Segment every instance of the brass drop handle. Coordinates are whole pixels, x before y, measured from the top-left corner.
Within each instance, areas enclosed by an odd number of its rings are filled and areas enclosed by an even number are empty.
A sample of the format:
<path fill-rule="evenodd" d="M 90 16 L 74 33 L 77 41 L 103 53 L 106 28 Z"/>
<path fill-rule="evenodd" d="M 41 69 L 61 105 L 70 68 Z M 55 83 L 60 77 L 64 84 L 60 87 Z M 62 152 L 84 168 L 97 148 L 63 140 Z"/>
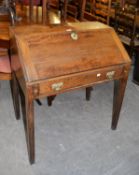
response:
<path fill-rule="evenodd" d="M 106 77 L 110 80 L 112 80 L 114 78 L 115 72 L 116 71 L 111 71 L 106 73 Z"/>
<path fill-rule="evenodd" d="M 52 90 L 57 91 L 61 90 L 64 84 L 63 82 L 60 82 L 52 84 Z"/>

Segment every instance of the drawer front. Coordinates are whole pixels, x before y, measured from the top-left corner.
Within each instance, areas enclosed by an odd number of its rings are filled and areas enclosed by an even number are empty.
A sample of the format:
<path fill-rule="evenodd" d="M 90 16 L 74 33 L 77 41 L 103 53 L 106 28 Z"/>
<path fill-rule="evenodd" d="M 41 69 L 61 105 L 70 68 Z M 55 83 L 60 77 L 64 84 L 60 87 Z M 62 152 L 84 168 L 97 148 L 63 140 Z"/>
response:
<path fill-rule="evenodd" d="M 109 68 L 99 69 L 94 71 L 90 71 L 79 73 L 69 75 L 61 77 L 59 77 L 47 80 L 48 81 L 43 81 L 40 83 L 39 84 L 39 88 L 38 97 L 43 96 L 41 97 L 45 96 L 52 95 L 60 93 L 77 88 L 86 87 L 94 84 L 101 83 L 107 81 L 111 81 L 115 79 L 117 79 L 123 76 L 123 66 L 116 66 L 118 67 L 113 67 Z"/>

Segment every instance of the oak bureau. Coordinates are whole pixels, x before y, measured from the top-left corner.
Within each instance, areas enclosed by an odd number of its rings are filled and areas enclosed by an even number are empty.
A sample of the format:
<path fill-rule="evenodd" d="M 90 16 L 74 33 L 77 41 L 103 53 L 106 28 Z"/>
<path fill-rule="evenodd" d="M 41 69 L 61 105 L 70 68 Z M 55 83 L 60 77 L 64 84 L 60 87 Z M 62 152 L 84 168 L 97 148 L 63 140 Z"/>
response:
<path fill-rule="evenodd" d="M 98 22 L 82 22 L 78 23 L 68 23 L 64 25 L 53 26 L 45 26 L 37 25 L 10 27 L 11 45 L 11 61 L 13 81 L 13 97 L 15 105 L 15 110 L 17 118 L 19 118 L 19 89 L 23 91 L 21 103 L 25 109 L 27 144 L 28 148 L 29 158 L 31 164 L 35 162 L 35 157 L 34 114 L 34 100 L 43 97 L 60 94 L 61 93 L 79 88 L 92 86 L 99 83 L 102 83 L 114 80 L 114 90 L 113 107 L 111 128 L 116 129 L 118 121 L 127 81 L 131 61 L 128 55 L 115 32 L 112 28 Z"/>

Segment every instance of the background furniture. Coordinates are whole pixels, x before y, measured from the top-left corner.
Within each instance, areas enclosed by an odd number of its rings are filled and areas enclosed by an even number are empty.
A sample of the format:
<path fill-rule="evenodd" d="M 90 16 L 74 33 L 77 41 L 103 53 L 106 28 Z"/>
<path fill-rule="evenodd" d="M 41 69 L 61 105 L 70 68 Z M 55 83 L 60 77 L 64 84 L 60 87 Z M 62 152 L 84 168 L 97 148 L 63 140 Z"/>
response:
<path fill-rule="evenodd" d="M 19 3 L 21 3 L 21 7 L 20 9 L 16 9 L 20 11 L 22 17 L 22 12 L 27 11 L 28 11 L 27 14 L 26 14 L 29 19 L 28 20 L 29 23 L 38 23 L 40 22 L 44 24 L 47 22 L 48 13 L 47 12 L 48 4 L 49 0 L 34 0 L 36 1 L 30 0 L 23 0 Z"/>
<path fill-rule="evenodd" d="M 11 69 L 9 57 L 7 49 L 0 48 L 0 80 L 11 80 Z"/>
<path fill-rule="evenodd" d="M 63 8 L 65 15 L 71 15 L 73 17 L 77 19 L 79 15 L 79 12 L 80 0 L 59 0 L 60 10 L 62 10 Z M 65 4 L 65 8 L 64 10 L 64 6 Z"/>
<path fill-rule="evenodd" d="M 1 23 L 0 21 L 0 48 L 5 48 L 9 49 L 10 44 L 9 41 L 10 40 L 9 37 L 9 30 L 10 22 L 6 21 L 2 21 Z"/>
<path fill-rule="evenodd" d="M 69 15 L 75 18 L 76 19 L 80 20 L 81 22 L 83 19 L 84 8 L 85 6 L 86 0 L 59 0 L 60 8 L 62 12 L 64 19 L 68 18 L 67 17 L 67 15 Z"/>
<path fill-rule="evenodd" d="M 96 20 L 104 23 L 109 24 L 110 13 L 111 9 L 111 0 L 86 0 L 86 3 L 84 11 L 84 18 L 88 20 Z"/>
<path fill-rule="evenodd" d="M 137 1 L 131 1 L 125 0 L 124 6 L 123 7 L 117 6 L 115 12 L 115 29 L 119 36 L 123 44 L 129 47 L 129 53 L 132 58 L 133 55 L 133 51 L 134 53 L 135 48 L 139 46 L 139 40 L 137 36 L 137 16 L 139 13 L 139 9 L 137 5 Z"/>
<path fill-rule="evenodd" d="M 9 22 L 10 18 L 9 19 L 8 14 L 6 10 L 3 6 L 3 1 L 0 1 L 0 22 L 1 20 L 0 25 L 0 80 L 11 80 L 11 70 L 9 56 L 10 58 L 10 51 L 9 53 L 10 45 L 10 41 L 9 32 L 10 20 Z"/>
<path fill-rule="evenodd" d="M 138 86 L 139 84 L 139 46 L 136 50 L 136 54 L 134 66 L 133 73 L 133 82 L 137 84 Z"/>

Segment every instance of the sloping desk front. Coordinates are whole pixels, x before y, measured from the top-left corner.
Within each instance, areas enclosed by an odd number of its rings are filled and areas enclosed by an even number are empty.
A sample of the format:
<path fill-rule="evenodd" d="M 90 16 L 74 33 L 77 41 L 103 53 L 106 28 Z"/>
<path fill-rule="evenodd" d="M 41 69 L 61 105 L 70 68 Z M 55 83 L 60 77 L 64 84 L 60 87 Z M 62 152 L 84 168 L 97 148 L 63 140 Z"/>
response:
<path fill-rule="evenodd" d="M 23 92 L 25 97 L 27 132 L 27 140 L 30 163 L 34 163 L 35 159 L 34 128 L 34 116 L 33 101 L 38 98 L 48 96 L 54 95 L 79 88 L 92 86 L 92 85 L 114 80 L 114 96 L 112 120 L 112 129 L 116 129 L 117 124 L 126 86 L 130 64 L 130 60 L 122 44 L 112 28 L 97 22 L 85 22 L 81 23 L 70 23 L 66 26 L 47 27 L 45 26 L 25 26 L 11 28 L 11 45 L 12 57 L 11 61 L 15 83 L 18 82 Z M 14 96 L 18 95 L 16 90 Z"/>

